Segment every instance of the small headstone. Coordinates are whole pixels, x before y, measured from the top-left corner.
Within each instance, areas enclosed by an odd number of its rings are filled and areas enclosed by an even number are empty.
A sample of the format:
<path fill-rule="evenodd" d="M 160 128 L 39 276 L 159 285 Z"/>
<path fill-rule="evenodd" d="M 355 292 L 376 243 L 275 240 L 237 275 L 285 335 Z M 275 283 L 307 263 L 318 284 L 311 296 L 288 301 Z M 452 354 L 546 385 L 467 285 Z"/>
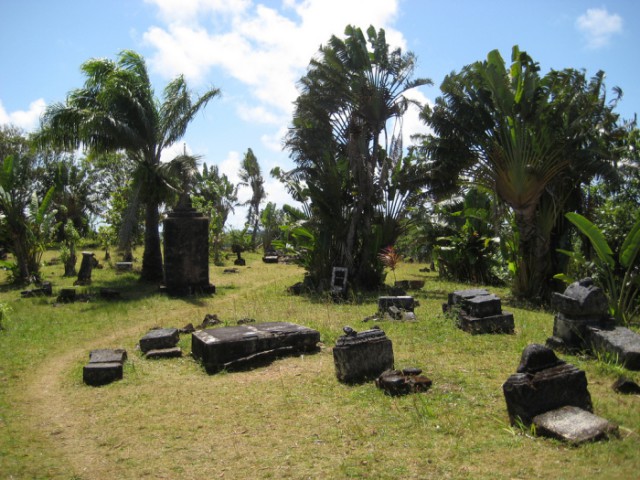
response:
<path fill-rule="evenodd" d="M 375 380 L 376 386 L 392 396 L 399 395 L 404 395 L 410 393 L 426 392 L 432 386 L 432 380 L 425 376 L 421 375 L 422 370 L 417 368 L 408 368 L 401 371 L 397 370 L 388 370 L 384 372 Z"/>
<path fill-rule="evenodd" d="M 617 433 L 618 427 L 606 420 L 580 408 L 573 406 L 565 406 L 560 408 L 543 413 L 534 417 L 532 422 L 536 427 L 536 433 L 565 441 L 574 444 L 576 444 L 608 438 Z"/>
<path fill-rule="evenodd" d="M 150 331 L 140 339 L 139 343 L 141 351 L 145 353 L 151 350 L 170 348 L 175 347 L 179 341 L 179 331 L 175 328 L 162 328 L 160 329 L 154 329 Z"/>
<path fill-rule="evenodd" d="M 179 347 L 172 347 L 170 348 L 154 349 L 147 351 L 144 356 L 147 359 L 177 358 L 182 357 L 182 349 Z"/>
<path fill-rule="evenodd" d="M 96 261 L 95 258 L 95 254 L 92 252 L 82 252 L 82 257 L 81 266 L 78 275 L 77 279 L 74 283 L 74 285 L 91 285 L 91 280 L 92 270 Z"/>
<path fill-rule="evenodd" d="M 392 342 L 381 329 L 375 328 L 358 333 L 349 327 L 344 327 L 345 334 L 337 339 L 333 352 L 336 375 L 339 381 L 346 383 L 356 383 L 375 378 L 387 370 L 393 369 L 394 361 Z"/>
<path fill-rule="evenodd" d="M 133 270 L 133 262 L 117 262 L 115 263 L 116 271 L 120 273 L 125 272 L 129 272 Z"/>
<path fill-rule="evenodd" d="M 57 302 L 60 303 L 71 303 L 75 302 L 77 298 L 76 291 L 77 290 L 73 289 L 65 288 L 66 289 L 61 289 L 57 298 Z"/>

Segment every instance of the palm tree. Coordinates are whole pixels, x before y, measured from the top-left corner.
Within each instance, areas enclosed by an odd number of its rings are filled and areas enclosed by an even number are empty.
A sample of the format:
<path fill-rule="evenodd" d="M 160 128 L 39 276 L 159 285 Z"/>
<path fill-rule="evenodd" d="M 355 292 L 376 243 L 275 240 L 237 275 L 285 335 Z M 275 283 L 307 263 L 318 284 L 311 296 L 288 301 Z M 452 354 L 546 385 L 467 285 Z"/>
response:
<path fill-rule="evenodd" d="M 258 161 L 251 148 L 249 148 L 244 156 L 239 173 L 239 177 L 241 181 L 239 185 L 251 187 L 252 192 L 252 196 L 246 203 L 249 207 L 247 215 L 247 223 L 252 227 L 251 247 L 255 250 L 258 229 L 260 221 L 260 205 L 266 197 L 266 193 L 264 189 L 264 181 Z"/>
<path fill-rule="evenodd" d="M 154 282 L 162 280 L 162 262 L 159 231 L 159 206 L 170 192 L 179 188 L 171 180 L 161 162 L 162 151 L 183 137 L 188 125 L 200 109 L 221 92 L 213 87 L 197 98 L 193 98 L 182 75 L 178 76 L 165 87 L 162 100 L 156 99 L 150 83 L 144 58 L 135 52 L 127 50 L 121 52 L 116 62 L 106 59 L 91 59 L 80 67 L 86 78 L 84 86 L 70 92 L 65 103 L 57 103 L 48 107 L 43 117 L 40 141 L 71 150 L 82 146 L 89 151 L 100 152 L 124 151 L 137 164 L 133 177 L 135 186 L 133 190 L 145 206 L 145 243 L 141 279 Z"/>
<path fill-rule="evenodd" d="M 402 174 L 402 168 L 413 168 L 402 159 L 400 142 L 401 120 L 410 103 L 405 94 L 409 89 L 432 83 L 427 79 L 412 79 L 415 66 L 414 54 L 389 49 L 384 30 L 367 29 L 367 38 L 359 28 L 347 26 L 345 40 L 334 36 L 320 49 L 319 56 L 311 60 L 306 76 L 300 80 L 301 94 L 296 101 L 292 128 L 287 136 L 286 145 L 297 165 L 297 169 L 286 176 L 291 179 L 296 176 L 305 183 L 320 248 L 316 248 L 312 276 L 327 278 L 334 264 L 350 268 L 349 278 L 360 288 L 376 288 L 382 280 L 382 268 L 377 257 L 380 249 L 392 243 L 398 235 L 398 221 L 404 213 L 404 206 L 412 191 L 407 182 L 418 182 L 419 176 L 411 178 Z M 391 124 L 395 130 L 387 130 Z"/>
<path fill-rule="evenodd" d="M 490 52 L 486 61 L 467 65 L 461 72 L 448 75 L 441 86 L 443 95 L 437 99 L 433 108 L 425 107 L 421 117 L 435 133 L 424 138 L 424 153 L 432 168 L 432 190 L 442 192 L 451 191 L 460 182 L 472 182 L 493 191 L 510 209 L 513 214 L 518 240 L 514 294 L 531 299 L 544 297 L 549 287 L 549 248 L 551 232 L 567 200 L 576 187 L 598 174 L 612 173 L 612 161 L 616 155 L 614 147 L 621 133 L 613 109 L 616 103 L 606 103 L 602 71 L 588 81 L 584 73 L 573 70 L 553 71 L 541 78 L 538 64 L 515 46 L 512 55 L 512 63 L 509 69 L 497 50 Z"/>

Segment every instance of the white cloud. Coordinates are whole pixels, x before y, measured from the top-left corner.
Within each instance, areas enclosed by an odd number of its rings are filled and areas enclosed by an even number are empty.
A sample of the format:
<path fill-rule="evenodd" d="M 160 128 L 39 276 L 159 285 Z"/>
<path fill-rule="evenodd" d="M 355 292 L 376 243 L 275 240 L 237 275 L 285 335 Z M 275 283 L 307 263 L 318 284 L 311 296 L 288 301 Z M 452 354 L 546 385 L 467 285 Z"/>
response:
<path fill-rule="evenodd" d="M 0 124 L 11 124 L 27 131 L 34 131 L 39 125 L 39 120 L 46 107 L 44 99 L 40 98 L 30 103 L 28 111 L 20 110 L 8 113 L 5 109 L 1 100 L 0 103 Z"/>
<path fill-rule="evenodd" d="M 611 14 L 604 8 L 588 9 L 586 13 L 580 16 L 576 21 L 576 28 L 584 35 L 588 48 L 597 49 L 605 46 L 609 44 L 612 36 L 622 32 L 623 24 L 623 20 L 621 16 L 617 14 Z"/>
<path fill-rule="evenodd" d="M 298 94 L 296 83 L 304 73 L 310 59 L 333 34 L 341 36 L 347 23 L 366 29 L 370 25 L 385 29 L 388 43 L 404 48 L 406 43 L 401 33 L 390 27 L 398 11 L 398 0 L 369 0 L 365 9 L 361 2 L 342 0 L 285 0 L 279 10 L 257 3 L 240 0 L 228 3 L 224 0 L 146 0 L 157 6 L 167 26 L 150 28 L 144 35 L 144 41 L 157 49 L 149 61 L 152 68 L 168 78 L 182 73 L 192 82 L 199 83 L 204 80 L 212 68 L 218 68 L 249 88 L 258 106 L 249 107 L 255 111 L 270 112 L 273 117 L 289 119 L 293 110 L 293 103 Z"/>
<path fill-rule="evenodd" d="M 274 134 L 263 134 L 261 137 L 261 141 L 264 146 L 268 149 L 275 152 L 281 152 L 283 148 L 283 144 L 284 138 L 287 132 L 287 127 L 283 126 Z"/>
<path fill-rule="evenodd" d="M 236 108 L 236 110 L 240 118 L 248 122 L 272 125 L 280 125 L 287 119 L 277 115 L 267 109 L 263 106 L 256 106 L 252 107 L 240 102 Z"/>
<path fill-rule="evenodd" d="M 406 148 L 412 144 L 411 136 L 417 134 L 427 134 L 429 129 L 419 117 L 421 109 L 416 104 L 410 104 L 408 111 L 405 114 L 403 118 L 403 146 Z M 418 88 L 414 88 L 405 92 L 405 97 L 418 103 L 423 106 L 426 105 L 433 105 L 433 101 L 426 97 Z"/>

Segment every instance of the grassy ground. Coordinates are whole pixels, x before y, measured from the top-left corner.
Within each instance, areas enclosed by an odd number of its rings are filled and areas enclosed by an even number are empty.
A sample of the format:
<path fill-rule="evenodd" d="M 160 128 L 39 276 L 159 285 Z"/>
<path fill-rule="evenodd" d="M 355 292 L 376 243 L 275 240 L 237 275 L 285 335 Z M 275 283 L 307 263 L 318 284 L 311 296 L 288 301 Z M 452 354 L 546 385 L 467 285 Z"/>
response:
<path fill-rule="evenodd" d="M 392 341 L 397 367 L 419 366 L 434 382 L 428 393 L 395 398 L 386 396 L 371 383 L 345 387 L 335 379 L 331 349 L 345 324 L 361 330 L 371 327 L 361 319 L 376 312 L 376 296 L 342 304 L 287 295 L 286 287 L 302 279 L 303 271 L 292 265 L 264 265 L 257 255 L 247 255 L 247 265 L 237 274 L 223 274 L 223 268 L 211 267 L 211 281 L 218 287 L 216 296 L 174 300 L 138 283 L 132 274 L 116 275 L 110 267 L 94 271 L 92 290 L 105 286 L 123 288 L 123 300 L 55 305 L 52 298 L 20 299 L 19 291 L 4 286 L 0 299 L 13 309 L 0 334 L 0 477 L 10 479 L 67 479 L 338 478 L 567 479 L 593 477 L 608 479 L 637 478 L 640 467 L 640 396 L 616 395 L 610 387 L 621 372 L 640 382 L 640 374 L 592 358 L 561 356 L 586 371 L 595 413 L 620 425 L 620 438 L 576 447 L 534 436 L 509 426 L 501 385 L 516 370 L 523 347 L 532 342 L 543 343 L 552 332 L 553 314 L 510 306 L 506 290 L 490 289 L 503 298 L 503 307 L 515 314 L 516 334 L 473 336 L 459 330 L 440 311 L 448 291 L 470 287 L 439 281 L 434 275 L 419 272 L 421 265 L 402 264 L 396 273 L 398 279 L 426 278 L 425 288 L 414 295 L 420 302 L 415 323 L 379 323 Z M 231 325 L 244 316 L 262 321 L 290 321 L 320 330 L 324 347 L 316 354 L 284 359 L 251 371 L 209 375 L 188 355 L 180 359 L 147 361 L 134 349 L 138 340 L 150 328 L 199 324 L 208 312 Z M 97 389 L 82 384 L 82 368 L 91 349 L 124 347 L 129 353 L 123 380 Z M 62 264 L 44 269 L 55 290 L 74 283 L 62 277 Z M 184 352 L 190 352 L 190 336 L 180 339 Z"/>

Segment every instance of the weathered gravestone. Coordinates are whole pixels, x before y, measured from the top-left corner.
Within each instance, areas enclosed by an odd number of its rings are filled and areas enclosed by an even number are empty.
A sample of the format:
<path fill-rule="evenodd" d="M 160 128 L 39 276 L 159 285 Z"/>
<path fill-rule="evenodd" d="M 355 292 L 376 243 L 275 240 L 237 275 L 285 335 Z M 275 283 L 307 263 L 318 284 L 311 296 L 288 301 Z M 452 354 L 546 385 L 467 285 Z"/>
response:
<path fill-rule="evenodd" d="M 224 369 L 230 370 L 248 368 L 268 362 L 280 356 L 300 354 L 317 351 L 320 338 L 319 332 L 310 328 L 286 322 L 266 322 L 253 325 L 244 325 L 202 330 L 192 333 L 192 356 L 201 362 L 208 373 L 215 373 Z"/>
<path fill-rule="evenodd" d="M 516 374 L 510 376 L 503 386 L 503 391 L 511 424 L 515 425 L 521 422 L 525 425 L 535 424 L 537 433 L 573 443 L 578 443 L 605 438 L 617 431 L 617 427 L 606 420 L 593 415 L 591 397 L 588 391 L 585 372 L 557 358 L 551 349 L 542 345 L 532 344 L 524 349 Z"/>
<path fill-rule="evenodd" d="M 348 277 L 348 269 L 344 267 L 333 267 L 330 286 L 330 290 L 332 294 L 337 295 L 343 295 L 346 293 L 348 285 L 347 281 Z"/>
<path fill-rule="evenodd" d="M 461 329 L 472 334 L 501 333 L 505 333 L 509 334 L 514 333 L 514 321 L 513 314 L 506 311 L 502 311 L 500 298 L 483 289 L 472 289 L 468 290 L 455 291 L 449 294 L 447 304 L 443 305 L 443 311 L 457 314 L 456 325 Z"/>
<path fill-rule="evenodd" d="M 570 351 L 591 351 L 605 353 L 616 359 L 628 369 L 640 370 L 640 335 L 624 327 L 616 326 L 609 314 L 608 301 L 602 289 L 596 286 L 591 278 L 586 278 L 570 285 L 563 294 L 554 293 L 552 297 L 552 307 L 558 311 L 554 318 L 553 336 L 547 340 L 547 345 L 552 348 Z"/>
<path fill-rule="evenodd" d="M 80 268 L 77 279 L 74 283 L 74 285 L 90 285 L 91 281 L 92 271 L 95 263 L 97 263 L 94 252 L 82 252 L 82 259 Z"/>
<path fill-rule="evenodd" d="M 176 328 L 159 328 L 157 329 L 152 329 L 139 340 L 139 346 L 141 351 L 145 354 L 145 358 L 161 358 L 181 356 L 181 351 L 178 356 L 176 349 L 181 350 L 177 346 L 179 339 L 179 330 Z"/>
<path fill-rule="evenodd" d="M 99 349 L 90 351 L 89 359 L 89 363 L 83 367 L 83 380 L 85 384 L 93 386 L 101 386 L 123 378 L 123 365 L 127 358 L 127 354 L 125 350 L 121 349 Z"/>
<path fill-rule="evenodd" d="M 414 310 L 417 304 L 417 303 L 412 296 L 404 295 L 400 295 L 396 296 L 380 296 L 378 299 L 378 318 L 382 319 L 399 320 L 405 320 L 414 321 L 416 318 Z"/>
<path fill-rule="evenodd" d="M 394 363 L 393 349 L 391 340 L 387 338 L 385 332 L 378 328 L 374 328 L 360 332 L 356 332 L 349 327 L 344 327 L 345 335 L 338 338 L 333 349 L 333 355 L 336 374 L 339 381 L 346 383 L 357 383 L 376 378 L 387 370 L 393 369 Z"/>
<path fill-rule="evenodd" d="M 209 283 L 209 248 L 208 244 L 209 224 L 209 218 L 196 211 L 191 205 L 191 201 L 188 195 L 183 195 L 180 202 L 164 221 L 164 284 L 163 289 L 172 295 L 182 296 L 198 293 L 215 293 L 215 287 Z"/>

